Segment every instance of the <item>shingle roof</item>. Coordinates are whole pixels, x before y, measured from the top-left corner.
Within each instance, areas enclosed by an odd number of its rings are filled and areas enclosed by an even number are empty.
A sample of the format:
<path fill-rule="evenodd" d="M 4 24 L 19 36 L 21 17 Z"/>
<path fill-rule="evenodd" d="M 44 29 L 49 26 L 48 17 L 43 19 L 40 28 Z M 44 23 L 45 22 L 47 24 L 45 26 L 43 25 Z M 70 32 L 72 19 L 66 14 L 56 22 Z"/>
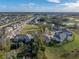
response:
<path fill-rule="evenodd" d="M 27 43 L 28 42 L 31 40 L 28 36 L 24 35 L 16 35 L 15 38 L 15 40 L 19 42 L 20 41 Z"/>

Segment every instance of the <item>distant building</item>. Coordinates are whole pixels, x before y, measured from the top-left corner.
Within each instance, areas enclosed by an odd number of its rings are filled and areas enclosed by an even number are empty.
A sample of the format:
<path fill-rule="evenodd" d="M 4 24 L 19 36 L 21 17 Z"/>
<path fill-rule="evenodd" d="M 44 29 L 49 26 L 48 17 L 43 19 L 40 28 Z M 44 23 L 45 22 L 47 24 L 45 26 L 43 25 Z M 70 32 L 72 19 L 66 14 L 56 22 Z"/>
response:
<path fill-rule="evenodd" d="M 46 22 L 45 19 L 41 18 L 38 18 L 34 20 L 35 22 L 35 24 L 44 24 L 45 26 Z"/>
<path fill-rule="evenodd" d="M 72 32 L 70 30 L 66 29 L 63 30 L 59 31 L 61 30 L 57 31 L 54 32 L 53 30 L 51 33 L 45 34 L 45 42 L 48 43 L 52 41 L 54 41 L 58 43 L 62 43 L 66 40 L 67 41 L 71 41 L 72 39 Z"/>
<path fill-rule="evenodd" d="M 76 23 L 72 22 L 63 22 L 62 26 L 63 25 L 70 27 L 74 27 Z"/>
<path fill-rule="evenodd" d="M 17 42 L 21 42 L 26 43 L 32 41 L 30 40 L 34 38 L 29 34 L 23 35 L 18 34 L 20 35 L 16 35 L 14 38 L 15 41 Z"/>
<path fill-rule="evenodd" d="M 48 43 L 53 39 L 55 32 L 50 32 L 49 34 L 45 33 L 47 34 L 44 34 L 45 38 L 45 42 Z"/>
<path fill-rule="evenodd" d="M 13 28 L 11 27 L 7 27 L 5 30 L 5 36 L 8 38 L 12 38 L 13 36 Z"/>
<path fill-rule="evenodd" d="M 4 29 L 0 29 L 0 38 L 5 34 L 5 30 Z"/>
<path fill-rule="evenodd" d="M 72 39 L 72 33 L 70 31 L 66 30 L 64 31 L 59 31 L 55 33 L 53 40 L 57 41 L 57 42 L 61 43 L 66 40 L 68 41 Z"/>

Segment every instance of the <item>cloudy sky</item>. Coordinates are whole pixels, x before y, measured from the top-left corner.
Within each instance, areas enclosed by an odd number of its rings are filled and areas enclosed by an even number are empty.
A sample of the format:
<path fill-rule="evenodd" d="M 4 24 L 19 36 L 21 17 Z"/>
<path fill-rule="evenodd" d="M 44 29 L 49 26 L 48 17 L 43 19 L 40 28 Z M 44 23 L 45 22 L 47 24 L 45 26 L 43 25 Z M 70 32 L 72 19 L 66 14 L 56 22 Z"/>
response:
<path fill-rule="evenodd" d="M 0 12 L 79 12 L 79 0 L 0 0 Z"/>

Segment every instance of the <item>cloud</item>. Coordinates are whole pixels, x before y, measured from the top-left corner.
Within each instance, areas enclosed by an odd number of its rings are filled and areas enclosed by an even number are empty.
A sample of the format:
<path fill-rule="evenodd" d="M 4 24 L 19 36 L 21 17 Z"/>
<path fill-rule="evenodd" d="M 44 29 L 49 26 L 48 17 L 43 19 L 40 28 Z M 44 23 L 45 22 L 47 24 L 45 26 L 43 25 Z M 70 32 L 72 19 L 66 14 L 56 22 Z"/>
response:
<path fill-rule="evenodd" d="M 68 2 L 61 4 L 63 3 L 56 5 L 59 7 L 54 7 L 52 10 L 52 12 L 79 12 L 79 0 L 75 0 L 75 2 L 71 2 L 73 1 L 66 3 Z M 58 0 L 48 0 L 51 2 L 60 3 L 62 1 Z"/>
<path fill-rule="evenodd" d="M 0 12 L 79 12 L 79 1 L 78 3 L 79 0 L 76 0 L 76 2 L 64 3 L 61 4 L 60 1 L 61 0 L 49 0 L 52 2 L 56 3 L 60 3 L 60 4 L 56 4 L 56 6 L 54 8 L 53 5 L 48 6 L 50 5 L 47 6 L 39 5 L 35 3 L 31 3 L 33 2 L 25 4 L 23 3 L 24 4 L 11 5 L 0 5 Z"/>
<path fill-rule="evenodd" d="M 67 11 L 72 12 L 79 12 L 79 3 L 77 2 L 75 3 L 67 3 L 63 4 L 64 6 L 61 11 L 66 11 L 69 12 Z"/>
<path fill-rule="evenodd" d="M 79 0 L 77 0 L 76 3 L 79 3 Z"/>
<path fill-rule="evenodd" d="M 35 3 L 30 3 L 26 4 L 22 3 L 24 4 L 11 5 L 0 5 L 0 12 L 26 12 L 35 11 L 33 10 L 37 8 Z"/>
<path fill-rule="evenodd" d="M 60 3 L 60 0 L 48 0 L 48 2 L 59 3 Z"/>
<path fill-rule="evenodd" d="M 14 6 L 10 5 L 8 5 L 2 6 L 1 4 L 0 11 L 1 12 L 49 12 L 50 10 L 50 13 L 53 9 L 51 5 L 51 7 L 49 6 L 41 6 L 37 4 L 33 3 L 24 4 L 23 2 L 23 4 L 13 5 Z"/>

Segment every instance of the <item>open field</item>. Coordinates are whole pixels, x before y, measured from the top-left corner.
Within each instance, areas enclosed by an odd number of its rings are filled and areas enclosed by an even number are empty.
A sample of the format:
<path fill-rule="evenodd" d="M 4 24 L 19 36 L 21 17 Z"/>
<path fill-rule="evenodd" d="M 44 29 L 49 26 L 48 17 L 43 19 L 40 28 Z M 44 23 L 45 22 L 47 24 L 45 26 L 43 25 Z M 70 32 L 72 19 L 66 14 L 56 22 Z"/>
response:
<path fill-rule="evenodd" d="M 47 47 L 46 45 L 46 51 L 45 52 L 48 59 L 71 59 L 78 59 L 79 57 L 77 58 L 75 58 L 73 55 L 73 58 L 72 57 L 72 55 L 71 55 L 68 57 L 67 58 L 61 57 L 64 53 L 71 53 L 74 49 L 78 49 L 79 47 L 79 38 L 77 34 L 78 33 L 73 32 L 75 38 L 74 39 L 72 42 L 68 42 L 68 43 L 58 47 L 53 47 L 55 46 Z M 21 30 L 21 34 L 26 34 L 28 32 L 33 31 L 37 31 L 39 29 L 38 26 L 34 25 L 29 25 L 28 24 L 24 25 L 24 26 Z"/>
<path fill-rule="evenodd" d="M 25 24 L 20 31 L 21 34 L 27 34 L 25 33 L 35 31 L 39 30 L 38 26 L 34 25 Z"/>
<path fill-rule="evenodd" d="M 58 47 L 53 47 L 55 46 L 47 47 L 46 45 L 46 49 L 45 53 L 47 57 L 47 59 L 79 59 L 79 58 L 76 58 L 72 56 L 72 55 L 66 58 L 61 57 L 62 54 L 73 51 L 75 49 L 79 48 L 79 39 L 78 35 L 74 32 L 73 33 L 75 37 L 75 40 L 73 41 Z M 23 28 L 22 26 L 21 33 L 21 34 L 25 34 L 29 31 L 36 31 L 40 28 L 37 27 L 39 26 L 31 25 L 26 24 L 26 26 L 25 24 Z"/>

